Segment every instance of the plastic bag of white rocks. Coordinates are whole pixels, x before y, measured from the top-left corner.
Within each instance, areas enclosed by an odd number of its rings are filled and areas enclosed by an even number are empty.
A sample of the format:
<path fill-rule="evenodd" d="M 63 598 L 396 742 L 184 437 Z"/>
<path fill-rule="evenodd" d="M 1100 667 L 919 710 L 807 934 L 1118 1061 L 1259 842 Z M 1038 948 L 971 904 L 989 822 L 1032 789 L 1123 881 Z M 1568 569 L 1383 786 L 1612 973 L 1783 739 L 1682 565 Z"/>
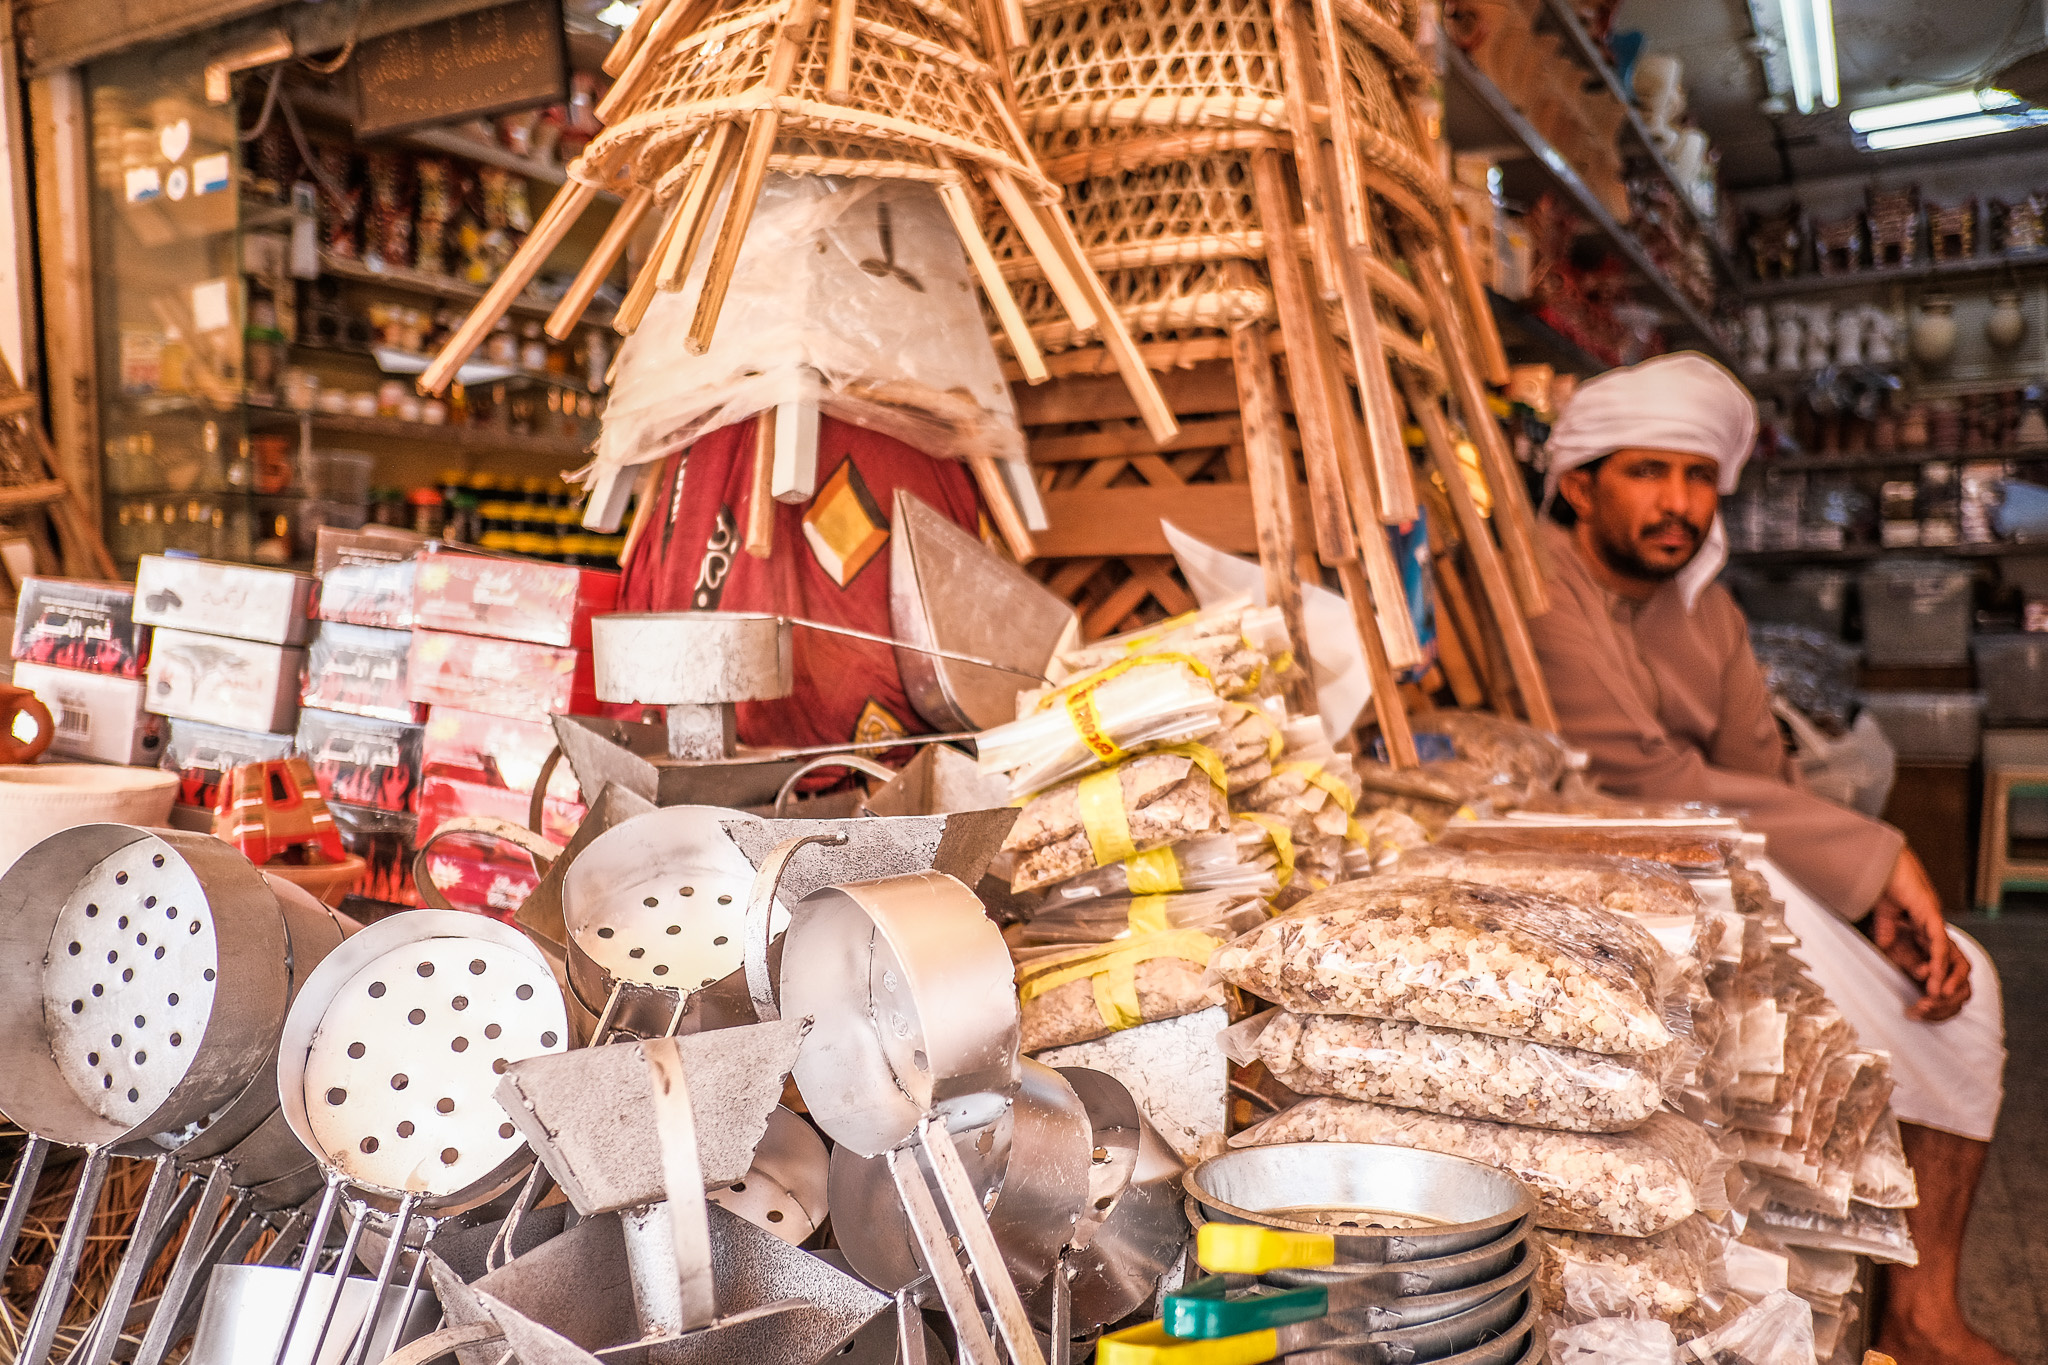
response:
<path fill-rule="evenodd" d="M 1617 1132 L 1634 1128 L 1656 1111 L 1663 1100 L 1666 1056 L 1609 1055 L 1397 1020 L 1275 1011 L 1246 1021 L 1232 1030 L 1257 1039 L 1249 1048 L 1283 1084 L 1300 1093 L 1344 1097 L 1465 1118 L 1491 1120 L 1575 1132 Z"/>
<path fill-rule="evenodd" d="M 1677 1365 L 1679 1344 L 1670 1325 L 1654 1319 L 1602 1318 L 1558 1330 L 1550 1336 L 1550 1365 Z"/>
<path fill-rule="evenodd" d="M 1683 1339 L 1702 1332 L 1721 1308 L 1726 1282 L 1720 1265 L 1719 1232 L 1704 1215 L 1695 1215 L 1656 1235 L 1638 1238 L 1557 1231 L 1539 1233 L 1550 1252 L 1545 1270 L 1551 1291 L 1547 1300 L 1564 1323 L 1573 1324 L 1614 1317 L 1651 1318 L 1671 1324 Z"/>
<path fill-rule="evenodd" d="M 1211 968 L 1233 985 L 1299 1013 L 1367 1015 L 1466 1030 L 1610 1054 L 1642 1054 L 1660 1051 L 1675 1038 L 1665 1019 L 1664 990 L 1673 969 L 1668 956 L 1649 934 L 1627 917 L 1565 901 L 1443 879 L 1396 876 L 1335 884 L 1219 950 Z"/>
<path fill-rule="evenodd" d="M 1854 1253 L 1885 1262 L 1915 1267 L 1919 1255 L 1902 1211 L 1852 1203 L 1847 1219 L 1769 1204 L 1750 1215 L 1750 1225 L 1782 1245 Z"/>
<path fill-rule="evenodd" d="M 1505 1169 L 1529 1186 L 1539 1200 L 1538 1224 L 1546 1228 L 1636 1237 L 1660 1233 L 1700 1210 L 1724 1207 L 1723 1180 L 1728 1162 L 1703 1129 L 1678 1115 L 1660 1112 L 1632 1132 L 1621 1134 L 1569 1133 L 1432 1114 L 1343 1099 L 1315 1097 L 1290 1107 L 1230 1139 L 1235 1146 L 1325 1141 L 1394 1145 L 1461 1156 Z"/>
<path fill-rule="evenodd" d="M 1108 898 L 1187 892 L 1217 892 L 1249 897 L 1269 897 L 1280 888 L 1272 867 L 1243 858 L 1240 843 L 1234 832 L 1197 837 L 1145 852 L 1044 888 L 1040 905 L 1048 907 Z"/>
<path fill-rule="evenodd" d="M 1745 1365 L 1815 1365 L 1814 1327 L 1810 1305 L 1789 1290 L 1775 1290 L 1736 1317 L 1681 1347 L 1680 1360 L 1686 1364 L 1725 1365 L 1729 1362 L 1741 1362 Z"/>
<path fill-rule="evenodd" d="M 1887 1209 L 1906 1209 L 1918 1206 L 1917 1179 L 1906 1158 L 1895 1113 L 1887 1109 L 1870 1133 L 1853 1176 L 1852 1197 L 1856 1203 Z"/>

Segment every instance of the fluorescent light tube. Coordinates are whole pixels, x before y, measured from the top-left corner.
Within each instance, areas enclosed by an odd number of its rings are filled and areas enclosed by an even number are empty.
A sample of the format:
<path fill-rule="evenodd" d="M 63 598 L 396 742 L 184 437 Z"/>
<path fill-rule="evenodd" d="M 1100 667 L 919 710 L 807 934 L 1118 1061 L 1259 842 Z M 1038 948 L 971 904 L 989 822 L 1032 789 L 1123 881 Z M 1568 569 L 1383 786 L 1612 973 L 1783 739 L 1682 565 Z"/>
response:
<path fill-rule="evenodd" d="M 1971 91 L 1965 90 L 1872 106 L 1852 111 L 1848 117 L 1851 130 L 1860 133 L 1938 122 L 1944 120 L 2013 108 L 2019 101 L 2001 91 Z"/>
<path fill-rule="evenodd" d="M 1876 130 L 1864 135 L 1864 143 L 1869 150 L 1881 151 L 1935 144 L 1995 134 L 2041 124 L 2042 118 L 2011 114 L 1980 113 L 1971 116 Z"/>
<path fill-rule="evenodd" d="M 1817 106 L 1835 107 L 1840 99 L 1838 63 L 1833 23 L 1832 0 L 1779 0 L 1787 63 L 1792 79 L 1795 105 L 1801 114 L 1811 114 Z"/>
<path fill-rule="evenodd" d="M 1840 102 L 1839 72 L 1831 0 L 1805 0 L 1810 10 L 1814 39 L 1814 60 L 1817 71 L 1820 103 L 1827 108 L 1836 108 Z"/>
<path fill-rule="evenodd" d="M 1781 10 L 1786 46 L 1786 53 L 1792 79 L 1795 105 L 1801 114 L 1811 114 L 1815 106 L 1817 80 L 1815 73 L 1810 29 L 1803 0 L 1781 0 Z"/>

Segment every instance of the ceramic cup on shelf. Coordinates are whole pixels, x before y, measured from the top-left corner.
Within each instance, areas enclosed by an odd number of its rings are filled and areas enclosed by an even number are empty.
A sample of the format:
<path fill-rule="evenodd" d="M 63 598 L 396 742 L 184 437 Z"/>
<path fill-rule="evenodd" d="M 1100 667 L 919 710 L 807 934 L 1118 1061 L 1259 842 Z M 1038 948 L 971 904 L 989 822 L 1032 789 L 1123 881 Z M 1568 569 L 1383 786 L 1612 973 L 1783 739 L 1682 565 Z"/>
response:
<path fill-rule="evenodd" d="M 1938 368 L 1944 366 L 1953 358 L 1958 340 L 1958 327 L 1953 314 L 1953 300 L 1944 295 L 1929 295 L 1920 300 L 1919 311 L 1912 324 L 1910 342 L 1912 355 L 1923 367 Z"/>
<path fill-rule="evenodd" d="M 2002 290 L 1992 294 L 1992 306 L 1984 326 L 1986 339 L 1996 350 L 2009 351 L 2018 346 L 2025 336 L 2027 328 L 2027 320 L 2021 308 L 2019 292 L 2015 290 Z"/>

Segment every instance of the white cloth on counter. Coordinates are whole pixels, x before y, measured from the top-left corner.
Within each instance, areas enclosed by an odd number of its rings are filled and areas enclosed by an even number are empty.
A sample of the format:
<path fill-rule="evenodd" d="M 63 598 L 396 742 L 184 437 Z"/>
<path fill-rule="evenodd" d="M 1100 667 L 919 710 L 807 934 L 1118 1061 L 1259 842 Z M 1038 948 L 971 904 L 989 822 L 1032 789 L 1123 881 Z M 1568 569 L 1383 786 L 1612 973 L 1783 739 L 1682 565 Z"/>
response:
<path fill-rule="evenodd" d="M 1920 990 L 1857 929 L 1829 911 L 1766 858 L 1755 864 L 1785 908 L 1786 925 L 1802 940 L 1796 955 L 1857 1032 L 1861 1046 L 1890 1053 L 1895 1086 L 1892 1103 L 1899 1120 L 1982 1141 L 1991 1139 L 2001 1103 L 2006 1055 L 2000 982 L 1990 956 L 1970 937 L 1951 928 L 1951 937 L 1970 962 L 1971 997 L 1956 1017 L 1934 1024 L 1908 1018 L 1904 1011 L 1919 998 Z"/>

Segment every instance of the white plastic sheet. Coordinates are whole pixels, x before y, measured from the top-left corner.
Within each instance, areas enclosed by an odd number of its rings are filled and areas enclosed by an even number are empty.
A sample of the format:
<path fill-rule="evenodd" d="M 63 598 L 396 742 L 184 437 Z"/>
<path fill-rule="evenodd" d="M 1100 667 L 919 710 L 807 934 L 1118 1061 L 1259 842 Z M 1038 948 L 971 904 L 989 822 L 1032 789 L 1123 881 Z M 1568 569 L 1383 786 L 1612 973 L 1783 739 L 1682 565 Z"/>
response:
<path fill-rule="evenodd" d="M 786 402 L 814 402 L 828 415 L 891 436 L 933 456 L 1023 459 L 1023 441 L 962 247 L 934 188 L 917 182 L 774 175 L 767 181 L 746 237 L 712 345 L 704 355 L 691 355 L 685 343 L 711 253 L 703 250 L 680 292 L 657 292 L 640 326 L 622 347 L 596 457 L 585 477 L 664 457 L 702 435 Z"/>
<path fill-rule="evenodd" d="M 1307 650 L 1323 730 L 1333 745 L 1350 734 L 1371 695 L 1371 683 L 1351 609 L 1342 595 L 1315 584 L 1303 584 L 1303 625 L 1310 638 L 1296 645 Z M 1235 597 L 1249 597 L 1261 606 L 1266 605 L 1262 568 L 1256 563 L 1219 550 L 1162 519 L 1161 528 L 1198 603 L 1205 608 Z"/>

